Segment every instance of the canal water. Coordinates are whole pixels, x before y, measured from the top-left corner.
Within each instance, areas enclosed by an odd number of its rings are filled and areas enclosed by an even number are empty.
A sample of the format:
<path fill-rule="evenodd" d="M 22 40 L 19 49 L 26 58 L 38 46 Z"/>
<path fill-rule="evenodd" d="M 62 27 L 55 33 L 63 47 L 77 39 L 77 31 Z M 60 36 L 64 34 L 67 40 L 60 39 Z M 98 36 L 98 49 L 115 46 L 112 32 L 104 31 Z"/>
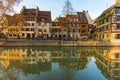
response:
<path fill-rule="evenodd" d="M 120 47 L 0 47 L 0 80 L 120 80 Z"/>

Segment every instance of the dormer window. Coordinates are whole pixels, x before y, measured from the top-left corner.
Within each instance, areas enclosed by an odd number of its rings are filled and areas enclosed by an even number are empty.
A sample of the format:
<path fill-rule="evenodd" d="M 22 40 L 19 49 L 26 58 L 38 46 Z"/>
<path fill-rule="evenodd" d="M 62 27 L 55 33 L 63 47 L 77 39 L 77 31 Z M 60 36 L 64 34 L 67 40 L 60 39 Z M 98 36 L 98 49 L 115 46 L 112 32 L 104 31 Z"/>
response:
<path fill-rule="evenodd" d="M 41 22 L 45 22 L 45 19 L 43 18 L 42 17 Z"/>
<path fill-rule="evenodd" d="M 41 25 L 44 26 L 45 26 L 45 19 L 43 17 L 41 20 Z"/>

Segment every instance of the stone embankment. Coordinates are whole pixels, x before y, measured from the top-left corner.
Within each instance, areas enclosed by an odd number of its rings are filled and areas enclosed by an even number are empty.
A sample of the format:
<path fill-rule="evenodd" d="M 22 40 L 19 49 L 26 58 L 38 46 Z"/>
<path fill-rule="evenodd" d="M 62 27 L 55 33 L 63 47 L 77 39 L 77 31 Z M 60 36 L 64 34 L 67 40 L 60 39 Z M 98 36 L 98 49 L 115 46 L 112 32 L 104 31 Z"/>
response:
<path fill-rule="evenodd" d="M 1 46 L 7 46 L 9 47 L 14 46 L 12 47 L 17 46 L 59 46 L 59 42 L 61 41 L 51 40 L 35 40 L 21 39 L 8 39 L 7 41 L 0 45 Z"/>
<path fill-rule="evenodd" d="M 8 46 L 9 47 L 14 46 L 12 47 L 19 46 L 86 46 L 84 47 L 89 46 L 109 46 L 107 47 L 112 46 L 120 46 L 120 44 L 118 43 L 114 43 L 99 41 L 67 41 L 53 40 L 34 40 L 20 39 L 9 39 L 5 42 L 0 42 L 0 46 Z"/>

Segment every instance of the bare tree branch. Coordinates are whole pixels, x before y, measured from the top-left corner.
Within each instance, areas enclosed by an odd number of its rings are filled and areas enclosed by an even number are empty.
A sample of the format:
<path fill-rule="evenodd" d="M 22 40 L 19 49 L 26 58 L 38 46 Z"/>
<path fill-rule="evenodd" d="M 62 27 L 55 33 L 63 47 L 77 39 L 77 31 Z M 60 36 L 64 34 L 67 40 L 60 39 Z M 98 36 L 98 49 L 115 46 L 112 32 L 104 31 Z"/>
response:
<path fill-rule="evenodd" d="M 74 14 L 75 12 L 75 11 L 72 6 L 71 2 L 68 0 L 66 0 L 65 5 L 63 8 L 62 13 L 63 16 L 70 15 L 70 14 Z"/>
<path fill-rule="evenodd" d="M 0 18 L 3 14 L 7 13 L 15 11 L 14 10 L 14 6 L 19 4 L 22 0 L 0 0 Z"/>

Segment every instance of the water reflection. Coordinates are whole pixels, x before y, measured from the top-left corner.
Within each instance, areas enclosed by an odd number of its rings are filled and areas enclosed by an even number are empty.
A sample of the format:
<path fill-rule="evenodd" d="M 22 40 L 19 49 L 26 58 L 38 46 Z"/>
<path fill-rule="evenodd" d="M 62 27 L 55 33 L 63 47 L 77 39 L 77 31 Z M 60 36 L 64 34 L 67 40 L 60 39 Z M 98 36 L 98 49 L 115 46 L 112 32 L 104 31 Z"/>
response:
<path fill-rule="evenodd" d="M 78 47 L 44 47 L 38 48 L 40 47 L 19 48 L 21 47 L 15 48 L 5 48 L 1 47 L 0 50 L 0 64 L 1 62 L 0 68 L 1 72 L 0 72 L 0 80 L 108 80 L 120 80 L 120 48 L 101 48 L 91 47 L 93 48 L 85 47 L 84 48 Z M 5 74 L 1 74 L 2 71 Z"/>
<path fill-rule="evenodd" d="M 120 80 L 120 48 L 116 47 L 112 47 L 114 48 L 105 49 L 103 48 L 99 48 L 98 47 L 97 52 L 95 55 L 97 67 L 101 70 L 102 74 L 104 74 L 104 77 L 105 75 L 108 79 L 109 80 Z"/>

